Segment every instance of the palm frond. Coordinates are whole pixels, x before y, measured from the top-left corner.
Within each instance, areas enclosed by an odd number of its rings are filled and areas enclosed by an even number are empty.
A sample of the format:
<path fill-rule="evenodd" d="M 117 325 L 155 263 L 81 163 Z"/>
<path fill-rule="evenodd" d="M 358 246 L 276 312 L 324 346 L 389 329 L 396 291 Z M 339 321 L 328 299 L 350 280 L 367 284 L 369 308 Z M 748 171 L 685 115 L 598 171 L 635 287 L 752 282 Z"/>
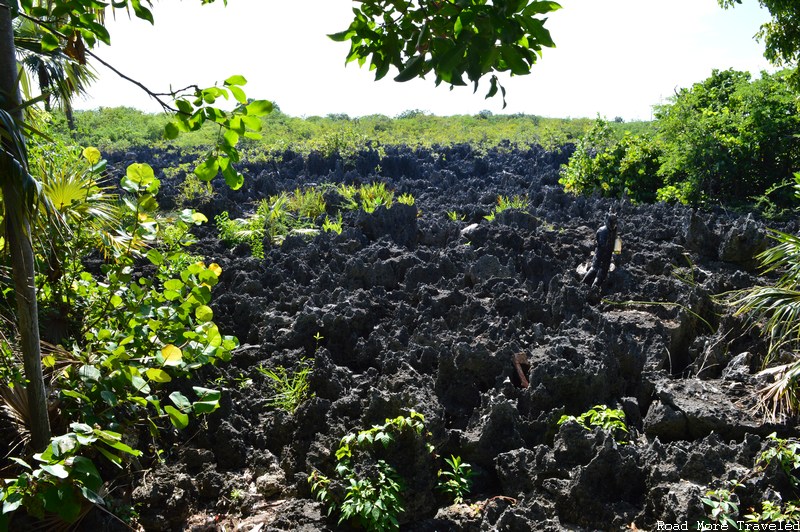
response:
<path fill-rule="evenodd" d="M 763 324 L 769 343 L 769 349 L 764 363 L 765 367 L 779 349 L 793 349 L 800 346 L 800 237 L 778 231 L 772 231 L 772 236 L 778 243 L 757 256 L 766 273 L 778 273 L 783 275 L 772 285 L 762 285 L 732 292 L 723 296 L 728 303 L 736 308 L 735 315 L 748 315 L 754 324 L 759 323 Z"/>
<path fill-rule="evenodd" d="M 44 153 L 32 158 L 33 171 L 42 179 L 43 198 L 50 204 L 46 227 L 42 227 L 42 232 L 45 236 L 44 245 L 54 236 L 71 236 L 77 234 L 84 238 L 90 238 L 97 244 L 98 248 L 106 257 L 116 256 L 118 251 L 127 249 L 129 238 L 121 239 L 117 230 L 120 226 L 121 211 L 118 195 L 113 193 L 111 187 L 106 186 L 102 178 L 88 168 L 85 160 L 78 154 L 68 150 L 64 152 L 54 152 Z"/>
<path fill-rule="evenodd" d="M 775 379 L 772 383 L 758 390 L 758 398 L 755 410 L 764 416 L 765 421 L 772 423 L 781 423 L 798 411 L 800 404 L 800 389 L 798 389 L 798 379 L 800 379 L 800 360 L 765 369 L 757 375 L 762 376 L 772 375 Z"/>
<path fill-rule="evenodd" d="M 759 390 L 756 408 L 770 422 L 780 422 L 800 411 L 800 359 L 795 355 L 795 361 L 768 368 L 769 363 L 779 351 L 792 351 L 800 347 L 800 237 L 771 229 L 771 237 L 777 241 L 776 245 L 757 255 L 765 273 L 774 273 L 782 275 L 772 286 L 757 286 L 733 292 L 722 296 L 730 304 L 736 307 L 735 315 L 749 315 L 753 324 L 762 323 L 770 345 L 759 376 L 773 376 L 773 382 Z M 795 176 L 800 187 L 800 175 Z"/>
<path fill-rule="evenodd" d="M 778 242 L 776 245 L 759 254 L 756 258 L 759 260 L 764 268 L 765 273 L 776 271 L 784 274 L 777 284 L 781 286 L 792 286 L 800 284 L 800 237 L 795 235 L 790 234 L 775 230 L 770 230 L 772 234 L 770 236 Z"/>
<path fill-rule="evenodd" d="M 10 452 L 14 451 L 20 447 L 27 445 L 30 440 L 29 422 L 30 416 L 30 411 L 28 407 L 28 401 L 27 390 L 22 385 L 17 384 L 10 386 L 0 386 L 0 409 L 11 422 L 14 427 L 17 439 L 13 443 Z"/>
<path fill-rule="evenodd" d="M 737 307 L 736 315 L 748 314 L 757 322 L 763 322 L 770 339 L 770 351 L 791 344 L 800 343 L 800 291 L 796 289 L 773 286 L 756 286 L 738 293 L 736 298 L 731 300 L 731 304 Z"/>
<path fill-rule="evenodd" d="M 80 63 L 71 58 L 60 48 L 49 51 L 43 51 L 41 44 L 41 30 L 34 24 L 27 20 L 23 20 L 15 26 L 15 40 L 18 56 L 18 60 L 26 72 L 38 79 L 39 90 L 44 94 L 50 95 L 64 108 L 69 107 L 74 97 L 85 94 L 90 84 L 97 80 L 97 76 L 95 72 L 89 65 Z M 26 98 L 30 100 L 33 96 L 31 84 L 29 80 L 23 87 Z"/>
<path fill-rule="evenodd" d="M 0 108 L 0 186 L 5 190 L 14 190 L 20 203 L 12 209 L 7 208 L 4 201 L 3 219 L 11 216 L 19 218 L 13 221 L 20 227 L 27 227 L 23 219 L 29 218 L 38 204 L 38 200 L 41 196 L 41 184 L 29 173 L 28 160 L 28 154 L 21 125 L 6 111 Z"/>

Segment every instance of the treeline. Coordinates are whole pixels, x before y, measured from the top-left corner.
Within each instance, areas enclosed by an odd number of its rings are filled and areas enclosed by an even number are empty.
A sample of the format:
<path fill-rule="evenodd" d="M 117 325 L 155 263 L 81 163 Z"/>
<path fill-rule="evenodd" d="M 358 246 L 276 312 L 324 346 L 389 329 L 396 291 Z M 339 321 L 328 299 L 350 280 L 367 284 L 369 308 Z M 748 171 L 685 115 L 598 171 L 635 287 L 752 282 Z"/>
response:
<path fill-rule="evenodd" d="M 551 118 L 523 114 L 497 115 L 485 110 L 479 114 L 442 117 L 414 109 L 393 117 L 382 115 L 352 117 L 342 114 L 293 118 L 277 109 L 262 119 L 261 140 L 246 139 L 241 149 L 247 158 L 262 158 L 280 154 L 289 149 L 304 155 L 316 151 L 325 155 L 336 153 L 346 159 L 364 149 L 392 145 L 428 147 L 468 143 L 479 150 L 539 145 L 547 149 L 557 149 L 571 143 L 577 146 L 569 163 L 562 170 L 561 184 L 570 192 L 631 199 L 637 202 L 671 201 L 695 205 L 719 204 L 755 206 L 767 215 L 778 215 L 796 203 L 791 192 L 795 173 L 800 171 L 800 96 L 789 80 L 790 72 L 764 73 L 755 80 L 749 73 L 732 70 L 714 70 L 709 78 L 677 92 L 666 104 L 655 106 L 654 121 L 625 123 L 621 119 Z M 187 149 L 208 149 L 218 132 L 213 124 L 167 142 L 163 134 L 168 117 L 122 107 L 76 112 L 74 139 L 84 146 L 96 146 L 105 151 L 121 151 L 136 146 L 174 146 Z M 63 117 L 55 113 L 52 118 L 54 135 L 66 138 L 70 135 Z"/>
<path fill-rule="evenodd" d="M 793 197 L 794 174 L 800 170 L 800 118 L 798 93 L 789 82 L 790 71 L 783 71 L 753 79 L 749 73 L 732 70 L 714 70 L 709 78 L 677 92 L 667 104 L 656 107 L 652 130 L 618 137 L 605 120 L 598 119 L 578 143 L 569 164 L 563 169 L 561 182 L 567 190 L 576 193 L 596 193 L 611 197 L 626 197 L 639 202 L 674 201 L 689 204 L 755 205 L 767 214 L 777 215 L 797 202 Z"/>
<path fill-rule="evenodd" d="M 395 117 L 376 115 L 352 118 L 344 114 L 331 114 L 326 116 L 294 117 L 284 114 L 278 108 L 262 119 L 261 140 L 245 140 L 244 152 L 281 152 L 289 148 L 300 153 L 321 152 L 326 154 L 337 152 L 345 156 L 355 151 L 369 147 L 404 144 L 414 147 L 446 146 L 466 143 L 478 148 L 507 147 L 539 145 L 551 150 L 575 142 L 589 130 L 593 121 L 587 118 L 563 119 L 520 114 L 502 115 L 484 111 L 476 115 L 435 116 L 420 110 L 409 110 Z M 75 138 L 80 144 L 95 146 L 104 151 L 120 151 L 135 146 L 176 146 L 190 148 L 211 146 L 218 132 L 211 123 L 199 131 L 185 134 L 172 141 L 164 141 L 163 132 L 169 118 L 163 114 L 149 114 L 130 108 L 118 107 L 75 112 Z M 649 122 L 622 123 L 619 119 L 611 125 L 615 136 L 621 137 L 625 131 L 641 132 L 649 129 Z M 56 134 L 67 138 L 69 134 L 65 118 L 57 113 L 52 116 Z"/>

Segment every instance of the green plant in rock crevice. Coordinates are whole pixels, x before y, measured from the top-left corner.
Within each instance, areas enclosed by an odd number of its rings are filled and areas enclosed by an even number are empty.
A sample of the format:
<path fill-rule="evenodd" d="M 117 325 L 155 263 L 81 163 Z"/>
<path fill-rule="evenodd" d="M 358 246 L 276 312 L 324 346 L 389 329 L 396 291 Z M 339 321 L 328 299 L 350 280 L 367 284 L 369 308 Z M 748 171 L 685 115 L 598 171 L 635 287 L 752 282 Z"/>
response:
<path fill-rule="evenodd" d="M 788 501 L 785 505 L 767 500 L 761 502 L 761 510 L 757 511 L 751 508 L 751 513 L 744 515 L 749 522 L 758 523 L 770 523 L 793 522 L 800 521 L 800 500 Z"/>
<path fill-rule="evenodd" d="M 376 182 L 366 185 L 361 185 L 358 190 L 358 194 L 360 198 L 360 203 L 361 207 L 365 212 L 370 213 L 374 212 L 377 207 L 382 206 L 386 208 L 391 208 L 394 198 L 394 192 L 387 187 L 385 183 L 380 182 Z"/>
<path fill-rule="evenodd" d="M 407 205 L 411 206 L 415 205 L 415 200 L 414 196 L 408 193 L 403 193 L 405 194 L 400 195 L 397 200 L 398 203 Z"/>
<path fill-rule="evenodd" d="M 628 434 L 628 429 L 625 420 L 625 415 L 623 411 L 618 409 L 612 409 L 604 405 L 596 405 L 578 416 L 562 415 L 556 424 L 561 425 L 567 422 L 572 421 L 577 423 L 587 430 L 591 430 L 595 427 L 599 427 L 615 435 L 616 441 L 622 441 L 623 436 L 620 434 Z"/>
<path fill-rule="evenodd" d="M 215 216 L 215 221 L 220 239 L 230 245 L 247 244 L 251 247 L 251 253 L 258 258 L 264 258 L 264 242 L 268 241 L 279 246 L 290 233 L 311 238 L 321 232 L 334 232 L 340 235 L 343 229 L 341 212 L 336 213 L 336 220 L 327 215 L 320 224 L 321 216 L 327 212 L 323 191 L 330 184 L 322 187 L 313 186 L 295 189 L 292 193 L 282 192 L 261 201 L 254 212 L 241 218 L 231 219 L 227 210 Z M 360 186 L 341 184 L 334 187 L 344 201 L 336 208 L 347 210 L 356 210 L 361 209 L 368 213 L 372 213 L 379 207 L 391 208 L 394 201 L 394 192 L 381 182 L 377 182 Z M 409 205 L 415 205 L 414 196 L 404 193 L 397 201 Z"/>
<path fill-rule="evenodd" d="M 509 197 L 500 195 L 497 199 L 497 204 L 489 215 L 484 216 L 485 219 L 490 222 L 495 220 L 496 215 L 506 210 L 512 209 L 526 212 L 529 207 L 529 202 L 527 197 L 525 196 L 516 195 L 510 198 Z"/>
<path fill-rule="evenodd" d="M 399 526 L 398 518 L 404 510 L 404 504 L 401 497 L 402 483 L 393 467 L 384 460 L 373 458 L 373 447 L 378 444 L 387 449 L 398 436 L 407 431 L 419 437 L 424 437 L 424 416 L 412 410 L 409 415 L 386 419 L 384 424 L 344 436 L 336 453 L 335 480 L 314 470 L 308 478 L 312 493 L 327 507 L 329 515 L 336 511 L 339 515 L 339 524 L 354 520 L 367 530 L 397 530 Z M 330 486 L 334 480 L 344 484 L 344 496 L 340 495 Z M 365 454 L 365 460 L 354 462 L 361 454 Z M 428 451 L 433 452 L 432 445 L 426 444 Z"/>
<path fill-rule="evenodd" d="M 456 222 L 457 221 L 463 221 L 467 218 L 464 214 L 460 214 L 455 210 L 453 210 L 446 213 L 449 220 Z"/>
<path fill-rule="evenodd" d="M 256 367 L 257 371 L 269 379 L 268 384 L 274 393 L 268 398 L 267 405 L 282 409 L 290 413 L 294 413 L 300 404 L 314 396 L 310 389 L 309 376 L 312 370 L 311 364 L 307 359 L 302 359 L 299 364 L 299 368 L 291 372 L 282 366 L 272 369 L 261 366 Z"/>
<path fill-rule="evenodd" d="M 710 490 L 706 492 L 705 497 L 701 497 L 701 502 L 708 507 L 708 520 L 712 523 L 718 526 L 730 527 L 734 530 L 739 530 L 739 525 L 737 522 L 739 511 L 739 498 L 734 492 L 741 484 L 736 481 L 730 481 L 731 489 L 724 489 Z"/>
<path fill-rule="evenodd" d="M 444 458 L 449 470 L 439 470 L 438 474 L 439 480 L 437 488 L 451 498 L 455 504 L 459 504 L 463 503 L 465 496 L 469 494 L 472 486 L 472 478 L 474 474 L 472 470 L 471 465 L 462 461 L 461 457 L 452 455 L 450 458 Z"/>
<path fill-rule="evenodd" d="M 354 521 L 367 530 L 398 530 L 399 518 L 404 510 L 403 492 L 404 482 L 390 463 L 379 456 L 379 451 L 389 449 L 398 444 L 398 439 L 404 435 L 413 437 L 416 445 L 423 445 L 426 452 L 435 458 L 435 449 L 428 439 L 431 435 L 425 431 L 424 418 L 420 413 L 411 410 L 409 415 L 386 419 L 384 424 L 349 434 L 343 437 L 335 454 L 335 477 L 329 477 L 315 470 L 307 477 L 312 494 L 328 508 L 328 515 L 338 513 L 340 524 L 349 521 Z M 457 504 L 461 504 L 471 490 L 473 473 L 471 466 L 455 455 L 444 459 L 446 468 L 438 471 L 435 489 L 447 495 Z"/>
<path fill-rule="evenodd" d="M 341 213 L 337 213 L 337 216 L 335 220 L 331 220 L 328 216 L 326 216 L 322 226 L 323 231 L 328 232 L 334 232 L 338 234 L 341 234 L 343 230 L 343 221 Z"/>
<path fill-rule="evenodd" d="M 785 474 L 794 488 L 800 486 L 800 480 L 795 476 L 795 472 L 800 465 L 800 445 L 796 441 L 778 438 L 775 432 L 766 437 L 769 445 L 758 457 L 752 471 L 742 479 L 728 481 L 730 488 L 708 490 L 701 501 L 707 508 L 708 514 L 706 522 L 729 527 L 735 530 L 748 529 L 747 524 L 739 519 L 740 505 L 739 497 L 734 493 L 737 489 L 744 486 L 743 481 L 755 472 L 766 471 L 769 465 L 777 461 L 778 466 Z M 794 499 L 783 502 L 779 497 L 779 501 L 765 500 L 761 501 L 761 511 L 750 508 L 750 513 L 744 516 L 749 523 L 759 523 L 764 524 L 794 521 L 800 518 L 800 500 Z"/>

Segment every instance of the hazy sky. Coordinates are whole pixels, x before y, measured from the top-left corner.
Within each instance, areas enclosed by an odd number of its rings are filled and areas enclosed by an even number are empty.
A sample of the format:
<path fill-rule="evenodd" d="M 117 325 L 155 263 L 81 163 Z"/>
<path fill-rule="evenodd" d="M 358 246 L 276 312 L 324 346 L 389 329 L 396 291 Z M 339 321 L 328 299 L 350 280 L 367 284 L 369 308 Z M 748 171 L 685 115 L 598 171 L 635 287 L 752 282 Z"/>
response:
<path fill-rule="evenodd" d="M 547 24 L 558 48 L 546 49 L 529 76 L 500 77 L 508 92 L 508 107 L 503 111 L 501 98 L 483 99 L 488 85 L 484 82 L 474 95 L 470 87 L 434 86 L 433 78 L 396 84 L 392 72 L 383 80 L 374 83 L 372 73 L 354 63 L 343 66 L 349 44 L 332 42 L 325 35 L 345 29 L 352 18 L 351 0 L 230 0 L 226 9 L 221 1 L 202 8 L 197 0 L 154 2 L 155 25 L 119 14 L 116 22 L 108 20 L 113 46 L 100 48 L 97 55 L 158 93 L 196 83 L 207 87 L 238 73 L 249 79 L 245 89 L 249 97 L 273 100 L 289 115 L 306 116 L 345 113 L 356 116 L 379 113 L 394 116 L 407 109 L 419 109 L 439 115 L 474 114 L 486 109 L 496 113 L 524 113 L 555 117 L 622 117 L 627 120 L 651 118 L 651 106 L 669 97 L 677 89 L 708 78 L 713 68 L 748 70 L 755 74 L 764 69 L 773 70 L 763 58 L 763 45 L 753 41 L 753 36 L 769 15 L 750 0 L 732 10 L 722 10 L 714 0 L 561 0 L 563 8 L 551 15 Z M 91 98 L 76 103 L 77 108 L 126 105 L 149 111 L 161 110 L 142 91 L 98 65 L 100 80 L 91 89 Z"/>

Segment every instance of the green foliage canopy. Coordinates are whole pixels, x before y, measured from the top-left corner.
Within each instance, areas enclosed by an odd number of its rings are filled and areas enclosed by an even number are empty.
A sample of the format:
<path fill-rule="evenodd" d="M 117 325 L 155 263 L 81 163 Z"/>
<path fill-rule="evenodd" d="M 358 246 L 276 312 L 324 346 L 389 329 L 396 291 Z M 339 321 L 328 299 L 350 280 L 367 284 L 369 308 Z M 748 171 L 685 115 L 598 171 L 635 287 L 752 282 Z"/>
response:
<path fill-rule="evenodd" d="M 800 73 L 796 69 L 800 56 L 800 4 L 795 0 L 759 0 L 760 5 L 768 9 L 772 17 L 770 21 L 762 25 L 756 37 L 765 43 L 765 57 L 776 66 L 794 66 L 795 70 L 792 76 L 792 82 L 796 87 L 800 87 Z M 741 4 L 741 0 L 718 0 L 720 5 L 725 8 L 733 7 L 737 4 Z"/>
<path fill-rule="evenodd" d="M 467 85 L 464 76 L 478 88 L 479 79 L 491 72 L 509 72 L 513 75 L 524 75 L 529 73 L 543 47 L 555 47 L 550 34 L 544 26 L 546 20 L 535 17 L 560 9 L 560 5 L 553 1 L 499 0 L 490 3 L 485 0 L 439 0 L 431 2 L 416 0 L 362 0 L 354 11 L 355 17 L 348 29 L 330 36 L 335 41 L 351 41 L 351 46 L 347 62 L 357 60 L 361 66 L 370 58 L 370 69 L 375 70 L 376 79 L 382 79 L 393 65 L 400 72 L 394 79 L 401 82 L 424 76 L 433 71 L 437 87 L 443 81 L 452 85 Z M 499 83 L 496 75 L 492 74 L 487 98 L 502 92 L 505 104 L 505 90 Z"/>
<path fill-rule="evenodd" d="M 686 185 L 685 200 L 699 201 L 706 197 L 714 197 L 726 200 L 745 200 L 755 194 L 762 194 L 772 185 L 790 181 L 800 162 L 800 143 L 795 135 L 800 132 L 797 96 L 787 80 L 789 71 L 772 74 L 762 73 L 762 78 L 751 81 L 749 73 L 730 70 L 714 70 L 709 78 L 677 93 L 671 103 L 657 108 L 656 119 L 663 150 L 659 172 L 667 185 Z"/>
<path fill-rule="evenodd" d="M 562 169 L 561 183 L 572 193 L 598 193 L 612 197 L 626 195 L 636 201 L 670 200 L 698 204 L 713 199 L 727 203 L 748 202 L 771 195 L 769 201 L 782 207 L 792 200 L 788 188 L 794 172 L 800 168 L 800 118 L 797 94 L 789 81 L 790 71 L 786 70 L 772 74 L 764 72 L 760 79 L 752 80 L 749 73 L 732 70 L 714 70 L 709 78 L 677 92 L 669 103 L 656 108 L 653 134 L 630 134 L 615 140 L 608 122 L 600 119 L 578 143 L 568 165 Z"/>

